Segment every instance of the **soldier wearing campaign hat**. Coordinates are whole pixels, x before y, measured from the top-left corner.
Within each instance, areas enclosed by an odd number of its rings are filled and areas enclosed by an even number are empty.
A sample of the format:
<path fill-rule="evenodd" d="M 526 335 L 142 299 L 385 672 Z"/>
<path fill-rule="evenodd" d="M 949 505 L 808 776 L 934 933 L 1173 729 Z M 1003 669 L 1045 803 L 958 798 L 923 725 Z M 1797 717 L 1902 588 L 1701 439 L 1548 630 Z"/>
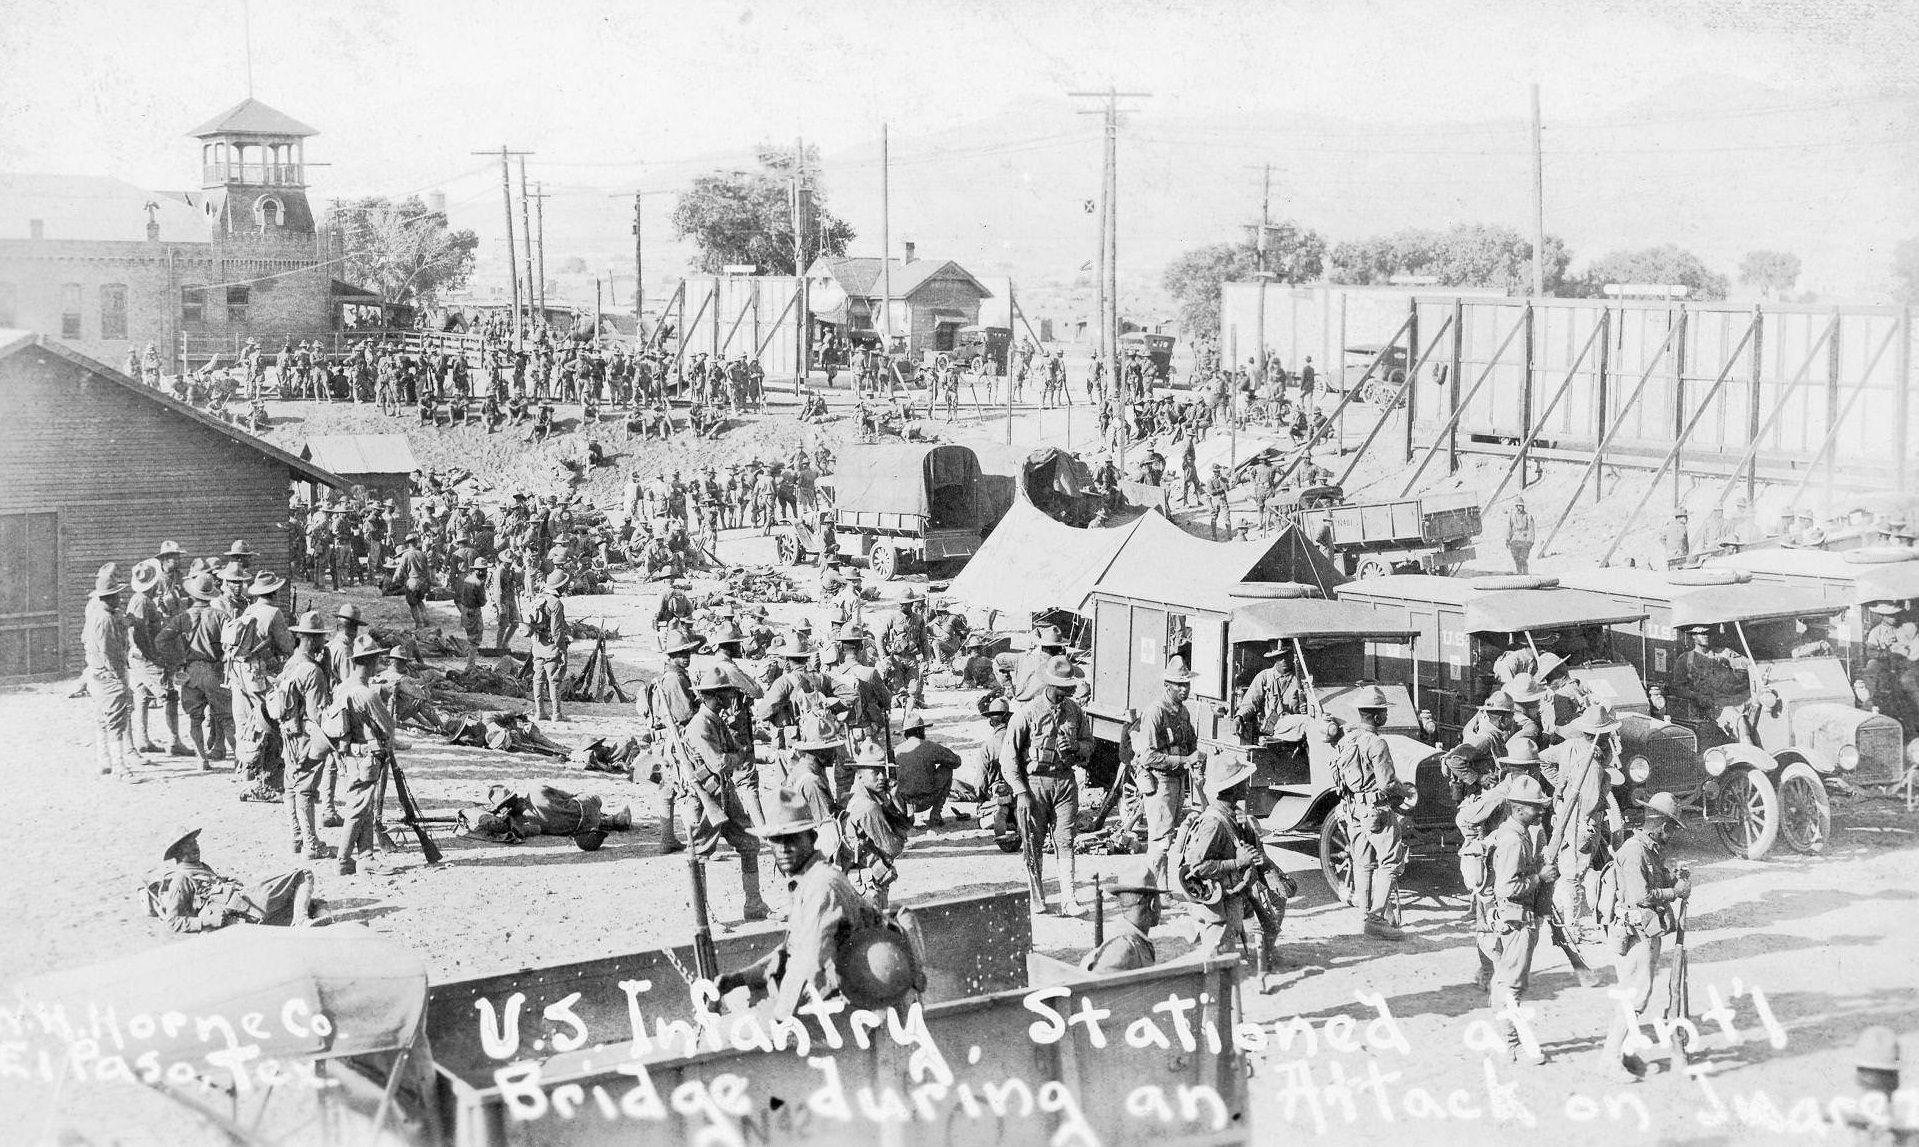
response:
<path fill-rule="evenodd" d="M 1046 911 L 1042 875 L 1044 842 L 1050 833 L 1060 871 L 1061 911 L 1072 916 L 1081 908 L 1076 894 L 1076 858 L 1073 848 L 1079 804 L 1078 771 L 1089 761 L 1094 743 L 1090 723 L 1074 696 L 1084 676 L 1064 654 L 1055 657 L 1039 672 L 1040 693 L 1022 705 L 1009 723 L 1001 751 L 1002 776 L 1013 791 L 1022 833 L 1032 912 Z"/>
<path fill-rule="evenodd" d="M 285 616 L 273 599 L 285 584 L 284 579 L 267 570 L 254 574 L 244 590 L 251 602 L 238 617 L 225 623 L 221 634 L 226 664 L 226 682 L 231 700 L 235 734 L 235 765 L 249 785 L 240 799 L 276 803 L 282 799 L 281 739 L 277 722 L 266 712 L 267 697 L 286 657 L 292 653 L 296 643 Z"/>
<path fill-rule="evenodd" d="M 1196 675 L 1190 670 L 1184 657 L 1173 657 L 1167 664 L 1162 675 L 1164 690 L 1161 699 L 1143 719 L 1137 737 L 1133 779 L 1142 802 L 1147 828 L 1146 872 L 1164 880 L 1171 846 L 1185 812 L 1188 784 L 1204 766 L 1205 756 L 1199 749 L 1197 733 L 1186 705 Z"/>
<path fill-rule="evenodd" d="M 1357 719 L 1351 727 L 1342 729 L 1333 763 L 1335 783 L 1342 796 L 1342 810 L 1348 821 L 1353 879 L 1353 903 L 1362 911 L 1366 935 L 1394 941 L 1404 938 L 1391 918 L 1396 881 L 1406 867 L 1408 855 L 1404 819 L 1396 809 L 1403 795 L 1389 748 L 1378 730 L 1384 726 L 1389 710 L 1389 698 L 1376 686 L 1360 690 L 1353 703 Z"/>
<path fill-rule="evenodd" d="M 770 912 L 761 895 L 759 879 L 759 845 L 749 829 L 764 820 L 750 755 L 733 730 L 730 711 L 740 703 L 740 693 L 728 676 L 716 668 L 707 668 L 694 685 L 701 704 L 682 731 L 691 760 L 683 762 L 685 795 L 682 799 L 694 848 L 701 856 L 710 856 L 723 838 L 739 854 L 746 920 L 764 920 Z"/>
<path fill-rule="evenodd" d="M 1120 911 L 1118 918 L 1108 920 L 1108 935 L 1102 944 L 1087 953 L 1080 963 L 1081 970 L 1099 972 L 1129 971 L 1152 966 L 1156 963 L 1156 951 L 1150 939 L 1150 930 L 1160 922 L 1162 889 L 1150 864 L 1137 879 L 1112 886 Z M 1096 884 L 1095 895 L 1104 895 Z"/>
<path fill-rule="evenodd" d="M 1256 832 L 1239 808 L 1256 767 L 1247 755 L 1217 755 L 1208 759 L 1204 784 L 1207 802 L 1186 837 L 1177 870 L 1180 885 L 1194 901 L 1199 917 L 1199 949 L 1209 955 L 1236 952 L 1245 916 L 1250 912 L 1258 920 L 1261 936 L 1256 968 L 1263 974 L 1271 971 L 1277 964 L 1276 946 L 1282 917 L 1252 887 L 1271 863 Z"/>
<path fill-rule="evenodd" d="M 1624 1006 L 1614 1009 L 1605 1047 L 1606 1067 L 1626 1080 L 1636 1079 L 1645 1070 L 1642 1060 L 1624 1050 L 1628 1032 L 1644 1032 L 1663 1017 L 1660 1009 L 1650 1009 L 1663 938 L 1674 931 L 1675 912 L 1680 911 L 1691 892 L 1691 879 L 1685 867 L 1666 861 L 1664 847 L 1673 836 L 1684 831 L 1676 800 L 1670 793 L 1658 792 L 1643 802 L 1644 821 L 1618 849 L 1613 866 L 1616 891 L 1610 938 Z M 1668 1042 L 1675 1072 L 1686 1065 L 1683 1041 L 1675 1035 Z"/>
<path fill-rule="evenodd" d="M 118 565 L 108 562 L 97 570 L 95 585 L 85 609 L 82 637 L 85 660 L 84 680 L 89 694 L 94 698 L 97 713 L 96 754 L 100 774 L 111 774 L 123 780 L 135 780 L 129 762 L 146 763 L 131 742 L 131 720 L 134 701 L 129 685 L 129 641 L 121 607 L 127 585 L 119 580 Z"/>
<path fill-rule="evenodd" d="M 562 696 L 567 669 L 567 652 L 571 639 L 570 628 L 561 594 L 568 581 L 565 571 L 556 569 L 547 575 L 542 585 L 542 591 L 534 600 L 525 617 L 524 625 L 532 641 L 534 721 L 547 721 L 549 703 L 551 719 L 556 722 L 565 721 Z"/>
<path fill-rule="evenodd" d="M 333 850 L 321 842 L 315 827 L 318 795 L 330 744 L 319 732 L 318 724 L 330 705 L 334 684 L 325 664 L 324 644 L 330 631 L 317 611 L 307 611 L 288 628 L 298 644 L 275 680 L 269 715 L 279 724 L 283 748 L 285 800 L 293 827 L 295 854 L 318 860 L 335 856 Z"/>
<path fill-rule="evenodd" d="M 333 702 L 318 724 L 319 733 L 337 759 L 340 774 L 347 779 L 346 807 L 337 848 L 339 874 L 350 875 L 357 873 L 357 858 L 360 853 L 377 854 L 375 799 L 384 783 L 386 767 L 394 746 L 394 724 L 390 711 L 370 679 L 377 664 L 389 651 L 369 634 L 361 633 L 352 645 L 350 677 L 336 685 Z"/>
<path fill-rule="evenodd" d="M 1500 1033 L 1510 1056 L 1517 1062 L 1544 1064 L 1546 1057 L 1536 1044 L 1524 1041 L 1512 1018 L 1526 989 L 1539 927 L 1538 903 L 1542 888 L 1550 888 L 1560 874 L 1541 854 L 1545 844 L 1542 822 L 1549 800 L 1540 783 L 1530 776 L 1519 776 L 1511 783 L 1505 794 L 1506 820 L 1488 841 L 1480 882 L 1472 888 L 1476 940 L 1483 960 L 1492 969 L 1487 988 L 1495 1029 Z"/>

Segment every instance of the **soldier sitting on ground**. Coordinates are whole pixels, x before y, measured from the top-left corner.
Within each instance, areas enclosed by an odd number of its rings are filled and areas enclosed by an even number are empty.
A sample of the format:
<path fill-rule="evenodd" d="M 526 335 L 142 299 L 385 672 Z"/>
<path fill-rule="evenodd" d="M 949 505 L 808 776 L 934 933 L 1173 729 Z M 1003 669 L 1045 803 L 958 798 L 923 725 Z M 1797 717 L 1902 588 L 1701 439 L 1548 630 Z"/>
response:
<path fill-rule="evenodd" d="M 1149 868 L 1136 883 L 1122 883 L 1113 888 L 1121 915 L 1107 924 L 1110 934 L 1101 945 L 1087 953 L 1080 963 L 1081 970 L 1099 972 L 1129 971 L 1152 966 L 1157 962 L 1157 953 L 1150 939 L 1150 931 L 1161 920 L 1161 892 L 1155 880 L 1155 873 Z"/>

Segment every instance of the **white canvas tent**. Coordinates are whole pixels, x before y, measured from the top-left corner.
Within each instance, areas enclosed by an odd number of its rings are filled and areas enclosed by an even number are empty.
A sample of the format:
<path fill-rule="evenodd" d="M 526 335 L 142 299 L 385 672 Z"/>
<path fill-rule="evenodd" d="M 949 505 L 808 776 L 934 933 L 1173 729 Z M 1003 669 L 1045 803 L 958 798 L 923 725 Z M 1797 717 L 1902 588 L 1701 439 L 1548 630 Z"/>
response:
<path fill-rule="evenodd" d="M 1141 525 L 1153 518 L 1177 531 L 1156 514 L 1147 514 L 1114 528 L 1078 529 L 1055 521 L 1027 501 L 1019 500 L 1013 505 L 950 586 L 949 596 L 988 614 L 987 627 L 1003 629 L 1027 626 L 1034 615 L 1056 608 L 1076 609 Z"/>

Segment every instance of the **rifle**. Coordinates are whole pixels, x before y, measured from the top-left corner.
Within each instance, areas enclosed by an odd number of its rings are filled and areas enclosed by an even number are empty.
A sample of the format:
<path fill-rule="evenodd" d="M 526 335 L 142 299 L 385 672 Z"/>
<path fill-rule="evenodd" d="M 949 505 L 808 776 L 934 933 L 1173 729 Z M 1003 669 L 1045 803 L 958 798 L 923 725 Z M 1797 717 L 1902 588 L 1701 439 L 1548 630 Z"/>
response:
<path fill-rule="evenodd" d="M 697 757 L 686 742 L 683 730 L 670 714 L 665 714 L 660 724 L 668 733 L 669 746 L 677 760 L 685 785 L 700 804 L 702 823 L 709 826 L 722 824 L 729 818 L 716 799 L 698 784 Z"/>
<path fill-rule="evenodd" d="M 396 795 L 402 811 L 402 823 L 413 835 L 426 862 L 430 864 L 438 863 L 442 858 L 442 852 L 432 840 L 424 826 L 423 819 L 395 756 L 388 750 L 385 764 L 390 773 Z"/>
<path fill-rule="evenodd" d="M 1669 980 L 1670 994 L 1668 1008 L 1668 1019 L 1675 1022 L 1689 1017 L 1690 1012 L 1688 956 L 1685 937 L 1685 921 L 1689 901 L 1680 899 L 1674 907 L 1674 955 Z M 1672 1037 L 1675 1052 L 1682 1058 L 1685 1054 L 1684 1038 L 1680 1030 L 1675 1030 Z M 1686 874 L 1683 866 L 1678 873 L 1682 879 Z"/>
<path fill-rule="evenodd" d="M 718 978 L 717 954 L 712 938 L 706 891 L 705 862 L 696 849 L 689 852 L 689 866 L 692 889 L 692 904 L 695 921 L 693 948 L 696 974 L 709 982 Z"/>
<path fill-rule="evenodd" d="M 1546 916 L 1551 940 L 1565 955 L 1582 987 L 1597 987 L 1603 977 L 1586 963 L 1567 934 L 1565 922 L 1552 898 L 1551 887 L 1542 885 L 1535 894 L 1547 903 Z M 1544 856 L 1549 864 L 1558 855 L 1565 841 L 1567 832 L 1576 817 L 1568 814 L 1556 823 Z M 1568 791 L 1573 794 L 1567 810 L 1569 814 L 1577 811 L 1579 792 L 1597 759 L 1597 751 L 1587 756 L 1580 773 Z"/>

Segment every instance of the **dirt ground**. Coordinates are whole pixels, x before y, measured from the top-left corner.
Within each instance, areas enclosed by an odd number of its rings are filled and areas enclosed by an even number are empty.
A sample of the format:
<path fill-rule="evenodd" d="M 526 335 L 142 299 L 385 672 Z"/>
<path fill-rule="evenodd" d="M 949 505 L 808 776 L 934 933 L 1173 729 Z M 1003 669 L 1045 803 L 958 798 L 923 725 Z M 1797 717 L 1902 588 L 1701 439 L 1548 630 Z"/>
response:
<path fill-rule="evenodd" d="M 1271 994 L 1243 990 L 1243 1018 L 1266 1025 L 1298 1015 L 1315 1026 L 1341 1013 L 1365 1023 L 1377 1013 L 1360 996 L 1381 993 L 1409 1049 L 1270 1048 L 1253 1056 L 1254 1141 L 1373 1142 L 1409 1124 L 1421 1143 L 1472 1143 L 1492 1133 L 1568 1144 L 1634 1142 L 1733 1143 L 1837 1137 L 1791 1124 L 1797 1101 L 1851 1093 L 1850 1051 L 1862 1027 L 1886 1023 L 1905 1036 L 1919 1029 L 1919 817 L 1890 802 L 1834 806 L 1833 846 L 1825 856 L 1732 861 L 1700 832 L 1680 848 L 1699 873 L 1690 934 L 1696 1012 L 1716 989 L 1736 1014 L 1737 1045 L 1721 1034 L 1707 1040 L 1710 1080 L 1660 1075 L 1623 1087 L 1596 1070 L 1610 1002 L 1602 989 L 1580 989 L 1560 954 L 1541 948 L 1530 994 L 1538 1037 L 1553 1061 L 1540 1069 L 1489 1063 L 1465 1042 L 1485 1010 L 1451 860 L 1421 861 L 1409 876 L 1404 944 L 1363 939 L 1356 912 L 1333 903 L 1305 850 L 1273 850 L 1304 888 L 1286 924 L 1285 968 Z M 445 862 L 427 867 L 410 847 L 349 878 L 320 861 L 318 883 L 332 915 L 401 938 L 424 958 L 436 981 L 601 957 L 685 940 L 692 922 L 685 858 L 655 856 L 658 788 L 535 758 L 444 746 L 417 734 L 400 759 L 426 812 L 445 813 L 477 802 L 490 784 L 555 784 L 633 808 L 635 828 L 588 855 L 564 839 L 537 838 L 515 847 L 444 838 Z M 91 707 L 65 683 L 0 692 L 0 717 L 18 827 L 7 843 L 9 877 L 0 888 L 0 982 L 171 942 L 141 909 L 138 888 L 167 839 L 199 825 L 206 859 L 220 871 L 255 877 L 293 867 L 283 808 L 242 804 L 229 774 L 200 774 L 186 758 L 148 766 L 131 788 L 91 774 Z M 44 1115 L 46 1100 L 0 1078 L 0 1095 L 28 1120 L 0 1133 L 0 1142 L 57 1141 L 136 1144 L 198 1141 L 193 1128 L 140 1094 L 107 1093 Z M 965 822 L 915 837 L 902 864 L 896 899 L 1021 880 L 1018 857 L 1001 853 L 978 827 Z M 606 596 L 568 599 L 571 616 L 594 619 L 624 635 L 608 643 L 621 679 L 632 681 L 657 669 L 649 622 L 660 589 L 627 576 Z M 929 689 L 932 735 L 968 755 L 984 732 L 968 694 Z M 564 743 L 637 727 L 628 706 L 579 706 L 545 731 Z M 1090 918 L 1036 917 L 1036 948 L 1069 959 L 1090 942 Z M 724 862 L 712 870 L 713 917 L 723 923 L 740 919 L 739 882 Z M 772 562 L 769 541 L 738 531 L 722 539 L 721 556 L 731 562 Z M 368 427 L 364 409 L 304 410 L 304 432 Z M 723 446 L 722 457 L 769 446 L 795 430 L 786 418 Z M 1062 440 L 1059 412 L 1015 425 L 1018 441 Z M 350 593 L 380 623 L 402 623 L 400 599 Z M 1574 517 L 1568 536 L 1580 538 L 1619 509 L 1603 504 Z M 476 454 L 451 440 L 421 451 L 428 466 Z M 1477 468 L 1433 485 L 1476 486 L 1488 481 Z M 1126 859 L 1083 858 L 1081 879 Z M 435 623 L 458 630 L 449 605 L 430 603 Z M 770 606 L 775 620 L 791 620 L 808 606 Z M 1172 937 L 1187 929 L 1176 911 L 1164 930 Z M 1626 479 L 1607 501 L 1637 497 Z M 1760 995 L 1777 1025 L 1769 1042 Z M 1758 1096 L 1778 1110 L 1771 1130 Z M 1549 472 L 1544 487 L 1571 481 Z"/>

